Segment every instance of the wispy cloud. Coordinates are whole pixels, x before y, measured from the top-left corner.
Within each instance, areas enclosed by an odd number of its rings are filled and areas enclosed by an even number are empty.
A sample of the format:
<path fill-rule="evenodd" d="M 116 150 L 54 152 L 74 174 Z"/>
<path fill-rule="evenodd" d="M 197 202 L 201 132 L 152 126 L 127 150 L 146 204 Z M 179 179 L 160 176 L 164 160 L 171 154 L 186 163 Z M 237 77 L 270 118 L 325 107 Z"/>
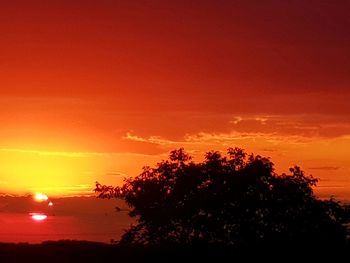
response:
<path fill-rule="evenodd" d="M 350 122 L 342 116 L 333 116 L 317 114 L 302 114 L 300 115 L 241 115 L 233 117 L 229 122 L 232 126 L 233 130 L 241 132 L 251 132 L 253 131 L 267 133 L 275 132 L 281 135 L 297 135 L 305 137 L 317 137 L 334 138 L 350 134 Z"/>
<path fill-rule="evenodd" d="M 122 138 L 124 139 L 139 142 L 144 142 L 156 144 L 163 145 L 176 144 L 179 142 L 161 138 L 163 137 L 157 136 L 151 136 L 144 138 L 146 137 L 142 137 L 135 135 L 134 135 L 129 132 L 124 136 Z"/>
<path fill-rule="evenodd" d="M 219 126 L 222 127 L 215 130 L 206 128 L 188 133 L 179 134 L 176 139 L 170 139 L 164 134 L 151 134 L 147 136 L 141 136 L 132 132 L 128 132 L 122 139 L 142 143 L 148 143 L 154 146 L 168 150 L 175 147 L 185 147 L 189 149 L 208 148 L 229 147 L 233 145 L 238 145 L 244 147 L 247 145 L 275 150 L 274 147 L 283 145 L 286 146 L 297 146 L 329 140 L 335 139 L 344 138 L 350 134 L 350 123 L 346 122 L 340 117 L 312 114 L 298 115 L 280 115 L 274 114 L 249 115 L 244 115 L 230 116 L 230 119 L 226 119 L 226 128 L 229 127 L 229 130 L 223 128 L 222 122 Z"/>
<path fill-rule="evenodd" d="M 79 184 L 79 185 L 50 187 L 38 187 L 30 188 L 29 190 L 33 192 L 47 192 L 56 193 L 54 192 L 60 193 L 60 194 L 64 192 L 65 194 L 64 193 L 65 196 L 70 195 L 93 195 L 94 191 L 93 193 L 94 185 L 92 184 Z"/>
<path fill-rule="evenodd" d="M 229 122 L 229 123 L 236 124 L 237 124 L 243 120 L 243 118 L 239 116 L 237 116 L 233 118 L 234 119 Z"/>
<path fill-rule="evenodd" d="M 157 136 L 142 137 L 128 133 L 122 138 L 124 139 L 139 142 L 146 142 L 163 146 L 168 146 L 179 145 L 183 146 L 192 145 L 205 145 L 226 144 L 231 144 L 245 140 L 255 140 L 260 139 L 272 143 L 284 142 L 293 143 L 304 143 L 310 141 L 310 138 L 295 135 L 285 136 L 278 135 L 277 133 L 244 132 L 217 133 L 200 132 L 195 134 L 186 134 L 183 139 L 177 140 L 170 140 Z"/>
<path fill-rule="evenodd" d="M 339 170 L 340 168 L 341 167 L 333 166 L 321 166 L 317 167 L 311 167 L 307 169 L 314 170 L 323 170 L 330 171 Z"/>
<path fill-rule="evenodd" d="M 57 156 L 66 157 L 81 158 L 95 156 L 106 156 L 107 154 L 108 153 L 98 152 L 76 152 L 56 151 L 51 151 L 31 150 L 24 149 L 10 148 L 0 148 L 0 152 L 16 153 L 33 154 L 39 155 L 42 156 Z"/>
<path fill-rule="evenodd" d="M 124 177 L 129 177 L 129 175 L 125 173 L 119 172 L 108 172 L 105 174 L 109 176 Z"/>
<path fill-rule="evenodd" d="M 344 190 L 345 186 L 341 185 L 319 185 L 316 187 L 323 188 L 327 188 L 331 189 L 336 188 L 343 188 Z"/>

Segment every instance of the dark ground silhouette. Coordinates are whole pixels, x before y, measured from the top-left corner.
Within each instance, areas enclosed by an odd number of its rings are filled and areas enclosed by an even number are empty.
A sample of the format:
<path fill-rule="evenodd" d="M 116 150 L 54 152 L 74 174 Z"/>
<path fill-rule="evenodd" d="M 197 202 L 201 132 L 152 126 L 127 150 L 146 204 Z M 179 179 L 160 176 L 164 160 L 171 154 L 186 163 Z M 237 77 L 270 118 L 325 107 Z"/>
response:
<path fill-rule="evenodd" d="M 240 246 L 232 247 L 220 245 L 192 245 L 188 246 L 182 245 L 130 245 L 97 243 L 95 242 L 63 240 L 65 241 L 50 241 L 39 244 L 12 244 L 0 243 L 0 262 L 6 263 L 11 262 L 55 263 L 70 262 L 161 262 L 249 262 L 252 260 L 257 260 L 257 262 L 285 262 L 292 261 L 301 262 L 308 260 L 315 262 L 318 260 L 333 262 L 342 262 L 350 257 L 350 246 L 337 246 L 321 245 L 315 246 L 311 244 L 304 246 L 297 244 L 288 246 L 280 245 Z"/>

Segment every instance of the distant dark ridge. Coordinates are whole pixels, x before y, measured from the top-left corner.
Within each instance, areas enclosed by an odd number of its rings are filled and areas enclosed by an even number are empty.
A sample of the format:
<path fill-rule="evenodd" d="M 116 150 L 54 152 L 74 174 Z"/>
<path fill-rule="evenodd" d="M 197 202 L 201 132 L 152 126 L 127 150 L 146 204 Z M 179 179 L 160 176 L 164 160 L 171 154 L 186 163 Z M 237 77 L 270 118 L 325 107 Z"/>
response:
<path fill-rule="evenodd" d="M 271 262 L 275 260 L 302 259 L 309 258 L 314 260 L 318 258 L 323 259 L 329 258 L 335 263 L 337 258 L 350 259 L 350 243 L 341 247 L 333 247 L 329 244 L 317 245 L 299 243 L 289 244 L 267 244 L 256 246 L 253 245 L 241 247 L 214 245 L 198 245 L 184 246 L 180 245 L 144 246 L 109 244 L 96 242 L 69 240 L 62 240 L 60 241 L 46 241 L 40 244 L 16 243 L 0 243 L 0 262 L 47 262 L 51 263 L 56 262 L 128 262 L 174 262 L 189 261 L 196 262 L 228 262 L 228 260 L 235 261 L 238 259 L 248 260 L 257 258 L 260 262 L 264 261 Z"/>

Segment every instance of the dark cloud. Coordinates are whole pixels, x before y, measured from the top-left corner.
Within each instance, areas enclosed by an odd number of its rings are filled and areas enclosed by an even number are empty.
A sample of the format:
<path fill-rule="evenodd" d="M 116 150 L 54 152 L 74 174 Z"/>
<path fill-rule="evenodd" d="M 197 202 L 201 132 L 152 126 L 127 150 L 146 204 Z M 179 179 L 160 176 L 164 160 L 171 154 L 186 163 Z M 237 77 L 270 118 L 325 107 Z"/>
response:
<path fill-rule="evenodd" d="M 119 206 L 125 208 L 127 206 L 122 202 L 117 200 L 115 201 L 110 201 L 102 199 L 98 199 L 94 196 L 90 197 L 76 197 L 54 198 L 49 198 L 54 204 L 54 208 L 53 212 L 57 215 L 64 216 L 64 215 L 73 216 L 91 214 L 99 215 L 107 213 L 109 214 L 114 213 L 115 206 Z M 38 203 L 33 200 L 32 196 L 0 196 L 0 212 L 19 213 L 23 213 L 36 212 L 36 209 L 46 209 L 47 203 Z"/>

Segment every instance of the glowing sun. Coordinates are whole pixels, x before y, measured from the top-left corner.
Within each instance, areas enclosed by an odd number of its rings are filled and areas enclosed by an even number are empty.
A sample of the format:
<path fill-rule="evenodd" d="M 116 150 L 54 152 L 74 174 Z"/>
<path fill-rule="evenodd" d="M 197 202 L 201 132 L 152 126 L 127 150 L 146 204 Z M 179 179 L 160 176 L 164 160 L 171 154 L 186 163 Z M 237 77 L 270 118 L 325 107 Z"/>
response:
<path fill-rule="evenodd" d="M 34 200 L 38 202 L 40 202 L 47 201 L 48 200 L 48 196 L 42 193 L 36 193 L 34 197 Z"/>

